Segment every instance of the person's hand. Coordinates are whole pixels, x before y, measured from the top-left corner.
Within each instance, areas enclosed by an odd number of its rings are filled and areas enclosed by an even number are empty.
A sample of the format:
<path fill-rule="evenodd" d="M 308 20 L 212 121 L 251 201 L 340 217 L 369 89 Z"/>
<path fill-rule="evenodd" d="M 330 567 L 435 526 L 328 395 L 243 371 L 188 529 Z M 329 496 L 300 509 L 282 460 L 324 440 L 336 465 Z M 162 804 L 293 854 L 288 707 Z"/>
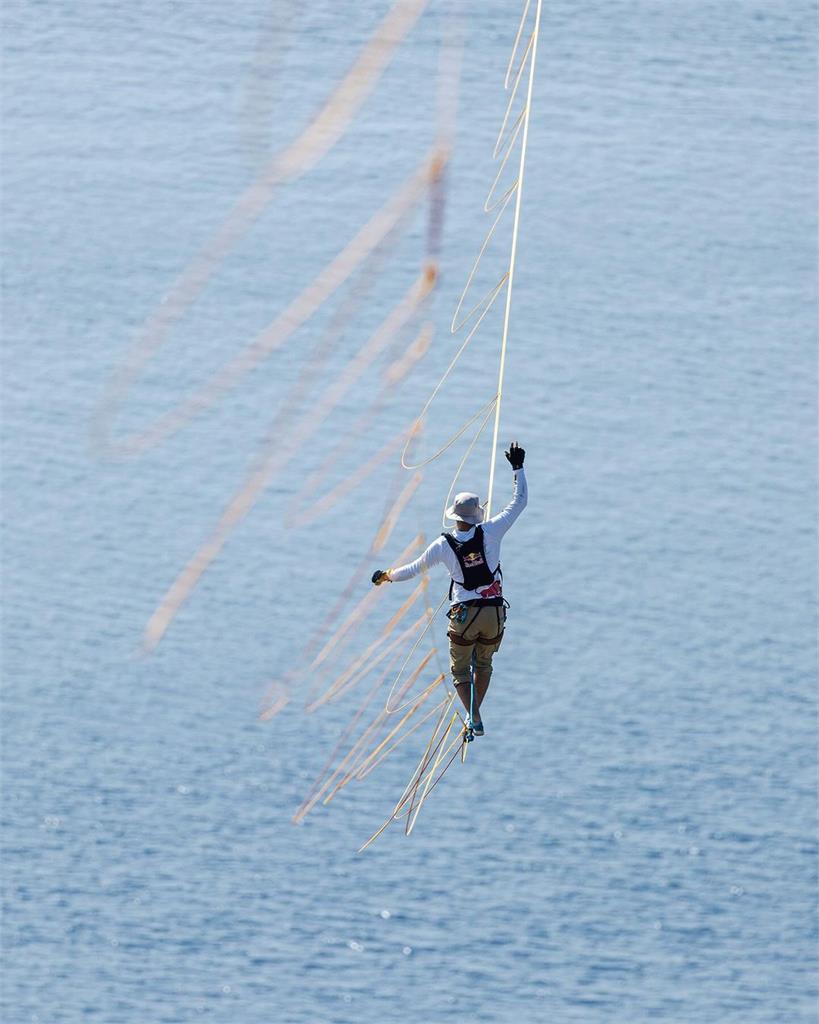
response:
<path fill-rule="evenodd" d="M 519 445 L 517 441 L 513 441 L 505 454 L 506 459 L 510 462 L 512 470 L 518 470 L 523 468 L 525 457 L 525 450 Z"/>
<path fill-rule="evenodd" d="M 388 572 L 381 570 L 376 570 L 371 577 L 371 581 L 374 585 L 378 586 L 386 582 L 391 582 Z"/>

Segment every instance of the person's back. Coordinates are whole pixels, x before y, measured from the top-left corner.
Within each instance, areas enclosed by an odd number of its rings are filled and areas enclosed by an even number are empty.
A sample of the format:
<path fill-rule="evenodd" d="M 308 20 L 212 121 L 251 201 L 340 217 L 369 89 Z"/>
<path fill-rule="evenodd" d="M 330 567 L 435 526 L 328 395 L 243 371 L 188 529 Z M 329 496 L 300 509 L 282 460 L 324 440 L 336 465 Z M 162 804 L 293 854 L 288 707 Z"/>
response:
<path fill-rule="evenodd" d="M 492 658 L 499 647 L 504 634 L 507 604 L 503 597 L 500 558 L 501 541 L 528 503 L 528 491 L 523 465 L 526 452 L 514 441 L 505 455 L 515 473 L 515 488 L 512 500 L 502 512 L 483 523 L 484 510 L 477 495 L 467 492 L 459 493 L 445 515 L 456 522 L 454 530 L 439 537 L 412 563 L 386 571 L 376 570 L 371 581 L 375 584 L 408 580 L 438 564 L 444 565 L 450 576 L 449 638 L 451 669 L 456 689 L 469 715 L 465 725 L 464 739 L 469 742 L 474 735 L 483 735 L 484 731 L 479 709 L 488 688 L 492 672 Z"/>

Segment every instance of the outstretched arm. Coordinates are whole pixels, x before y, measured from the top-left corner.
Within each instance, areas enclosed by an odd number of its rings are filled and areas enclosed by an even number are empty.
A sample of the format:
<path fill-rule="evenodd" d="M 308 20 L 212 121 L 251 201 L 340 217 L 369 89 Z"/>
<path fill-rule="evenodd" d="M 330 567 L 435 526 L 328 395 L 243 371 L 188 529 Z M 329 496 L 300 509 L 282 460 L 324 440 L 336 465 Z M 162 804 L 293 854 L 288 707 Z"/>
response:
<path fill-rule="evenodd" d="M 443 543 L 442 539 L 438 538 L 430 544 L 418 559 L 403 566 L 386 570 L 376 570 L 372 577 L 373 584 L 378 585 L 387 582 L 399 582 L 411 579 L 423 572 L 427 571 L 433 566 L 442 562 L 442 556 Z"/>

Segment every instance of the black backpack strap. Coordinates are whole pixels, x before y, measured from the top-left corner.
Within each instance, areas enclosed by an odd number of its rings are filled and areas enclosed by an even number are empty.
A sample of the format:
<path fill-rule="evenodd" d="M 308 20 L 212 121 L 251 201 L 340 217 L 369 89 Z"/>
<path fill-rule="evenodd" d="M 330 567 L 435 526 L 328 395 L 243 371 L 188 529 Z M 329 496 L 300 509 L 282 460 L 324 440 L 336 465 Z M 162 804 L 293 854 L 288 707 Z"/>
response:
<path fill-rule="evenodd" d="M 441 534 L 445 539 L 450 547 L 463 571 L 463 568 L 456 543 L 449 533 L 445 532 Z M 453 588 L 455 581 L 454 576 L 451 580 L 449 590 L 449 599 L 451 602 L 453 595 Z M 463 581 L 458 581 L 460 585 L 464 585 Z"/>

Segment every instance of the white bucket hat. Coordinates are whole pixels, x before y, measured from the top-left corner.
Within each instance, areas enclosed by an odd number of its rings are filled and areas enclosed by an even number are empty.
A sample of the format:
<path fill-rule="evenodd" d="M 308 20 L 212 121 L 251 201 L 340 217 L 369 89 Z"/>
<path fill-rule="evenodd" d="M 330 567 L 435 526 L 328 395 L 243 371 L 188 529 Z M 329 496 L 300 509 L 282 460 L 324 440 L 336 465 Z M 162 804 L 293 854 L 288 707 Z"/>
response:
<path fill-rule="evenodd" d="M 474 525 L 481 523 L 484 518 L 484 509 L 481 505 L 479 495 L 469 492 L 461 492 L 455 496 L 454 503 L 444 512 L 447 518 L 464 522 Z"/>

